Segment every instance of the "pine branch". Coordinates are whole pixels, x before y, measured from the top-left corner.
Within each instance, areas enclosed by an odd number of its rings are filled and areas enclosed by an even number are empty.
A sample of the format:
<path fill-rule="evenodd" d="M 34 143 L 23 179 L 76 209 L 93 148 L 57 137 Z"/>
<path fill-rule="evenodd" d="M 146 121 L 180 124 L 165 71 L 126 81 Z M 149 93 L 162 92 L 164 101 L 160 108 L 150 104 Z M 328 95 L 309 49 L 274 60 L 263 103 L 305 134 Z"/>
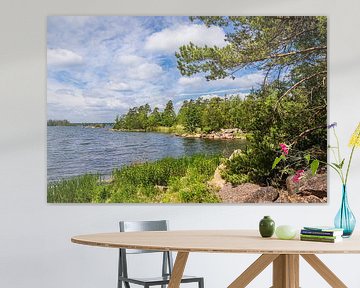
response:
<path fill-rule="evenodd" d="M 227 74 L 234 76 L 234 74 L 248 65 L 252 65 L 256 62 L 260 62 L 273 59 L 277 59 L 286 57 L 291 56 L 295 56 L 295 55 L 311 53 L 317 51 L 322 50 L 326 50 L 328 46 L 320 46 L 316 47 L 313 47 L 302 50 L 283 53 L 281 53 L 270 55 L 266 57 L 255 59 L 249 59 L 248 61 L 241 63 L 239 63 L 235 69 L 229 73 Z"/>
<path fill-rule="evenodd" d="M 322 126 L 313 127 L 315 128 L 310 128 L 306 130 L 299 134 L 289 146 L 294 146 L 299 140 L 312 132 L 316 130 L 322 129 L 326 129 L 327 127 L 327 125 L 320 125 Z"/>
<path fill-rule="evenodd" d="M 274 110 L 275 112 L 277 109 L 279 104 L 283 98 L 293 90 L 295 89 L 304 82 L 309 80 L 319 75 L 326 74 L 327 72 L 328 71 L 324 70 L 304 78 L 299 81 L 289 88 L 285 93 L 281 95 L 275 105 Z"/>

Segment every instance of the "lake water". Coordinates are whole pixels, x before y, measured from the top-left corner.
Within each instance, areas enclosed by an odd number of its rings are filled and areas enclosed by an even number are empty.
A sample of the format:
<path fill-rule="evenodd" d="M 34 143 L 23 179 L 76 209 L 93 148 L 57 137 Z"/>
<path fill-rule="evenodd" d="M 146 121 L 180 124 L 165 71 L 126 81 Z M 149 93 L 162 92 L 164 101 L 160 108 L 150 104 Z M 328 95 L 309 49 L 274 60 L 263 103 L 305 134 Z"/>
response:
<path fill-rule="evenodd" d="M 215 140 L 192 138 L 184 138 L 169 134 L 145 132 L 119 132 L 109 131 L 109 128 L 97 128 L 93 129 L 80 126 L 48 126 L 47 131 L 47 175 L 48 181 L 52 181 L 64 178 L 67 178 L 88 173 L 99 173 L 103 175 L 110 175 L 112 170 L 132 163 L 138 163 L 157 160 L 166 157 L 178 157 L 200 153 L 205 154 L 221 154 L 228 156 L 236 149 L 244 147 L 244 140 Z"/>

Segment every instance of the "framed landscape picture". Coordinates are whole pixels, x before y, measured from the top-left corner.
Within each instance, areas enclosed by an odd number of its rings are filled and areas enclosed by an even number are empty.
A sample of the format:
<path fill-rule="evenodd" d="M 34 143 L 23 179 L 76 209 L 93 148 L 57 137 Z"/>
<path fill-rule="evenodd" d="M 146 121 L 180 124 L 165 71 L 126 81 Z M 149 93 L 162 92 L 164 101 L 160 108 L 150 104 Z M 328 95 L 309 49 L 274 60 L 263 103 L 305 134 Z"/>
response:
<path fill-rule="evenodd" d="M 47 23 L 47 203 L 327 203 L 327 174 L 325 162 L 327 158 L 327 18 L 322 16 L 148 16 L 48 16 Z"/>

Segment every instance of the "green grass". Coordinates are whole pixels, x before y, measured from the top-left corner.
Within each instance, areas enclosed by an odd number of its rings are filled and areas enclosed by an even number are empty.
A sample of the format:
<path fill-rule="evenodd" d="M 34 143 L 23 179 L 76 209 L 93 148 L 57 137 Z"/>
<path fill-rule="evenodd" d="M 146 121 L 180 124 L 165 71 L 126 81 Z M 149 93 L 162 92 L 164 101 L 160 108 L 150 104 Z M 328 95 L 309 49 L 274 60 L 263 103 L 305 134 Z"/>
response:
<path fill-rule="evenodd" d="M 153 162 L 148 162 L 140 164 L 135 164 L 114 170 L 112 174 L 112 181 L 108 182 L 102 181 L 100 176 L 89 174 L 48 184 L 48 202 L 51 203 L 208 203 L 219 202 L 217 195 L 207 183 L 212 177 L 216 168 L 219 164 L 220 160 L 220 156 L 215 156 L 196 155 L 192 156 L 186 156 L 179 158 L 166 158 Z"/>
<path fill-rule="evenodd" d="M 92 202 L 94 196 L 100 187 L 99 183 L 100 181 L 100 175 L 86 174 L 85 175 L 65 180 L 54 182 L 48 184 L 48 191 L 47 198 L 49 203 L 87 203 Z"/>
<path fill-rule="evenodd" d="M 167 127 L 163 126 L 159 126 L 151 128 L 152 133 L 153 132 L 166 133 L 177 134 L 181 135 L 187 132 L 184 127 L 185 126 L 180 125 L 173 125 L 175 126 Z"/>

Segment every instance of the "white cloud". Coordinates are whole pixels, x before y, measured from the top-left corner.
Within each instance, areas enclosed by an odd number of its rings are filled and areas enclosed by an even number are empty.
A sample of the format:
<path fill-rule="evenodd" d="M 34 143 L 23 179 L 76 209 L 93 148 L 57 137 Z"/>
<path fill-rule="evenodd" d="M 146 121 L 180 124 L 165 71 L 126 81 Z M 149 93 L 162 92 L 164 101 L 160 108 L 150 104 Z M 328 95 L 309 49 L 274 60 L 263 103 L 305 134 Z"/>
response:
<path fill-rule="evenodd" d="M 157 78 L 163 71 L 162 67 L 157 64 L 153 63 L 144 63 L 142 64 L 128 69 L 129 77 L 137 79 L 145 80 L 149 80 Z"/>
<path fill-rule="evenodd" d="M 250 93 L 239 92 L 237 93 L 227 94 L 228 99 L 229 98 L 233 96 L 241 96 L 239 97 L 244 98 L 250 94 Z"/>
<path fill-rule="evenodd" d="M 61 107 L 74 109 L 78 109 L 80 110 L 86 108 L 86 99 L 80 94 L 74 91 L 74 93 L 63 93 L 60 91 L 58 91 L 54 93 L 48 93 L 48 103 L 51 104 Z"/>
<path fill-rule="evenodd" d="M 127 107 L 128 106 L 119 99 L 113 98 L 109 98 L 111 99 L 107 99 L 106 105 L 108 105 L 106 106 L 112 109 L 116 108 L 117 109 L 126 109 Z"/>
<path fill-rule="evenodd" d="M 193 24 L 188 25 L 181 25 L 173 27 L 163 29 L 162 31 L 154 33 L 147 38 L 145 44 L 145 49 L 152 51 L 160 51 L 170 53 L 174 53 L 182 45 L 188 44 L 190 42 L 200 46 L 208 45 L 209 46 L 215 46 L 222 47 L 226 45 L 225 38 L 225 33 L 221 28 L 213 26 L 211 27 L 206 27 L 205 25 Z"/>
<path fill-rule="evenodd" d="M 156 63 L 154 59 L 141 57 L 135 54 L 120 54 L 115 57 L 116 62 L 121 65 L 120 73 L 119 74 L 129 80 L 134 80 L 132 79 L 141 80 L 149 80 L 157 78 L 164 72 L 161 66 Z"/>
<path fill-rule="evenodd" d="M 178 81 L 178 84 L 182 86 L 195 86 L 202 83 L 203 81 L 204 80 L 200 77 L 180 77 Z"/>
<path fill-rule="evenodd" d="M 208 92 L 203 92 L 216 89 L 211 93 L 219 93 L 228 92 L 236 90 L 247 90 L 258 87 L 262 83 L 264 76 L 262 72 L 253 73 L 241 76 L 234 79 L 228 78 L 221 79 L 209 81 L 206 81 L 205 77 L 201 77 L 197 76 L 193 77 L 180 77 L 177 82 L 181 95 L 200 95 L 203 93 L 210 93 Z"/>
<path fill-rule="evenodd" d="M 116 82 L 110 81 L 106 84 L 105 88 L 109 90 L 120 91 L 127 91 L 131 90 L 131 88 L 129 84 L 122 82 Z"/>
<path fill-rule="evenodd" d="M 81 64 L 83 61 L 83 57 L 70 50 L 57 48 L 58 49 L 48 49 L 47 52 L 47 61 L 48 65 L 61 66 L 68 66 Z"/>
<path fill-rule="evenodd" d="M 203 95 L 199 96 L 203 99 L 207 99 L 218 98 L 222 98 L 224 97 L 216 94 L 205 94 L 207 95 Z"/>
<path fill-rule="evenodd" d="M 137 65 L 141 63 L 146 62 L 146 59 L 142 57 L 132 54 L 121 54 L 116 57 L 116 61 L 120 64 L 127 65 Z"/>
<path fill-rule="evenodd" d="M 264 78 L 264 74 L 261 72 L 257 72 L 255 73 L 249 74 L 238 77 L 234 79 L 228 78 L 221 79 L 214 81 L 221 85 L 233 87 L 235 86 L 240 87 L 244 89 L 250 89 L 254 87 L 256 87 L 263 82 Z"/>

